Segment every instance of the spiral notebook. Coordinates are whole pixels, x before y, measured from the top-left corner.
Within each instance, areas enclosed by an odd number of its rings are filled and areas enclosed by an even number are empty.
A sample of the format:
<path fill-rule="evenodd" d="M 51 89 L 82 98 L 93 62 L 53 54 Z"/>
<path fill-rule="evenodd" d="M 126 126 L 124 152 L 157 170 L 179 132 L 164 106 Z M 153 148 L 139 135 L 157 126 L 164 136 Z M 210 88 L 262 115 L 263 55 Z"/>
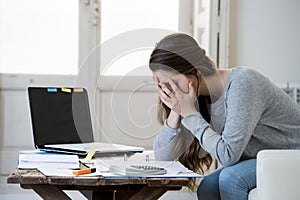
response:
<path fill-rule="evenodd" d="M 86 88 L 42 87 L 28 87 L 28 93 L 30 110 L 34 143 L 35 148 L 43 151 L 65 153 L 85 156 L 91 148 L 91 146 L 96 149 L 96 155 L 119 154 L 128 153 L 143 152 L 144 148 L 140 147 L 123 145 L 121 144 L 99 143 L 94 141 L 92 125 L 90 114 L 88 95 Z"/>

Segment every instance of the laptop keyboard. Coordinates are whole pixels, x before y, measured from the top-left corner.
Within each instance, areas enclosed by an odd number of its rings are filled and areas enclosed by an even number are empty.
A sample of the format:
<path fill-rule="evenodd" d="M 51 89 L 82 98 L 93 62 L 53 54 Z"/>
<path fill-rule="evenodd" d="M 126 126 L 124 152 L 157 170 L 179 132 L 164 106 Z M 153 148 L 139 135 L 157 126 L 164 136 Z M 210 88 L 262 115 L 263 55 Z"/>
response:
<path fill-rule="evenodd" d="M 96 150 L 97 151 L 101 152 L 110 151 L 117 151 L 115 152 L 122 151 L 132 151 L 134 150 L 143 151 L 143 148 L 117 144 L 105 143 L 100 143 L 96 142 L 94 143 L 84 143 L 66 144 L 47 145 L 44 146 L 57 147 L 55 148 L 67 149 L 82 150 L 89 151 L 93 146 Z"/>

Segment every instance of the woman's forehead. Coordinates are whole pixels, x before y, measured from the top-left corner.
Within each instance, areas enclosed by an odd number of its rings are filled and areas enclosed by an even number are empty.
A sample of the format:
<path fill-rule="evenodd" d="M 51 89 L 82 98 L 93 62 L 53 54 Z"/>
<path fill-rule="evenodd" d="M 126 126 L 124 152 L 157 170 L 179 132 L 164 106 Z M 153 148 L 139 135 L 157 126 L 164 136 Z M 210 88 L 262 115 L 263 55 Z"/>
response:
<path fill-rule="evenodd" d="M 183 76 L 183 75 L 177 72 L 161 70 L 156 70 L 158 71 L 153 72 L 153 75 L 157 77 L 162 80 L 165 79 L 179 79 L 185 76 Z"/>

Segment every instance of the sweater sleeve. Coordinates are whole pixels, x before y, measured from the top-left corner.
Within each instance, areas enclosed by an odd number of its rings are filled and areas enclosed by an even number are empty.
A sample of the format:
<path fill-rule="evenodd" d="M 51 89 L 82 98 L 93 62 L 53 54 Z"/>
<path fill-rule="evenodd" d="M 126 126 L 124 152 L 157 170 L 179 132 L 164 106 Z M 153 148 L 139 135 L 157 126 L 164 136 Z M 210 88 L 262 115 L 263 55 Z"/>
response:
<path fill-rule="evenodd" d="M 160 160 L 174 160 L 172 153 L 173 143 L 174 139 L 175 141 L 176 133 L 180 131 L 180 128 L 174 129 L 169 127 L 166 121 L 166 119 L 164 123 L 164 124 L 158 135 L 156 137 L 154 141 L 153 147 L 154 151 L 155 159 Z"/>
<path fill-rule="evenodd" d="M 182 120 L 182 124 L 191 131 L 194 136 L 198 139 L 202 147 L 220 162 L 224 166 L 228 166 L 237 163 L 240 159 L 255 129 L 262 114 L 264 105 L 263 101 L 260 98 L 262 94 L 258 86 L 252 81 L 247 81 L 247 79 L 236 81 L 232 81 L 227 91 L 226 104 L 227 109 L 225 123 L 223 131 L 220 133 L 215 132 L 203 118 L 200 113 L 193 113 Z"/>

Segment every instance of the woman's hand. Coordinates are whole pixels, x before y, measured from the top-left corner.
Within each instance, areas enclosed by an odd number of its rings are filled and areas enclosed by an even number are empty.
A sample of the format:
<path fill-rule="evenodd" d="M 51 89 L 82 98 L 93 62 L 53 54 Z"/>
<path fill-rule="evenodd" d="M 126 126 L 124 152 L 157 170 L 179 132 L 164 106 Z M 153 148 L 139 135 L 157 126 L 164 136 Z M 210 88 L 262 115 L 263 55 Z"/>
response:
<path fill-rule="evenodd" d="M 173 110 L 171 108 L 171 112 L 170 112 L 168 117 L 167 118 L 167 123 L 169 127 L 174 128 L 174 129 L 179 127 L 180 125 L 180 114 L 178 114 Z M 166 93 L 162 90 L 162 86 L 160 86 L 160 82 L 158 78 L 156 77 L 153 78 L 153 79 L 157 86 L 157 89 L 159 93 L 160 98 L 162 102 L 167 102 L 163 100 L 165 98 L 169 95 L 165 94 L 163 93 Z M 169 107 L 170 105 L 165 104 Z M 167 85 L 163 86 L 163 87 L 167 87 L 165 86 Z M 168 87 L 167 88 L 168 90 Z M 179 109 L 180 111 L 180 108 Z"/>
<path fill-rule="evenodd" d="M 167 82 L 170 84 L 171 88 L 168 87 L 165 82 L 160 82 L 158 78 L 157 77 L 153 78 L 157 85 L 157 90 L 158 90 L 161 101 L 170 108 L 170 109 L 183 117 L 185 117 L 191 114 L 192 113 L 197 111 L 197 110 L 194 103 L 197 99 L 192 82 L 188 82 L 188 91 L 189 92 L 185 93 L 174 83 L 174 81 L 169 78 L 166 78 Z M 172 89 L 173 91 L 169 90 Z"/>
<path fill-rule="evenodd" d="M 173 91 L 170 90 L 168 86 L 164 82 L 160 82 L 158 78 L 156 77 L 154 77 L 154 81 L 155 81 L 157 85 L 157 89 L 161 100 L 164 104 L 168 106 L 168 107 L 179 115 L 180 115 L 181 109 L 180 110 L 180 105 Z"/>
<path fill-rule="evenodd" d="M 185 93 L 170 79 L 168 79 L 168 81 L 170 84 L 174 92 L 173 94 L 167 95 L 170 97 L 163 99 L 167 102 L 165 103 L 168 107 L 170 104 L 170 108 L 179 114 L 183 117 L 185 117 L 195 112 L 197 112 L 197 110 L 195 106 L 195 102 L 197 99 L 193 84 L 191 83 L 193 82 L 188 82 L 188 91 L 189 92 Z M 171 91 L 167 89 L 167 92 Z"/>

